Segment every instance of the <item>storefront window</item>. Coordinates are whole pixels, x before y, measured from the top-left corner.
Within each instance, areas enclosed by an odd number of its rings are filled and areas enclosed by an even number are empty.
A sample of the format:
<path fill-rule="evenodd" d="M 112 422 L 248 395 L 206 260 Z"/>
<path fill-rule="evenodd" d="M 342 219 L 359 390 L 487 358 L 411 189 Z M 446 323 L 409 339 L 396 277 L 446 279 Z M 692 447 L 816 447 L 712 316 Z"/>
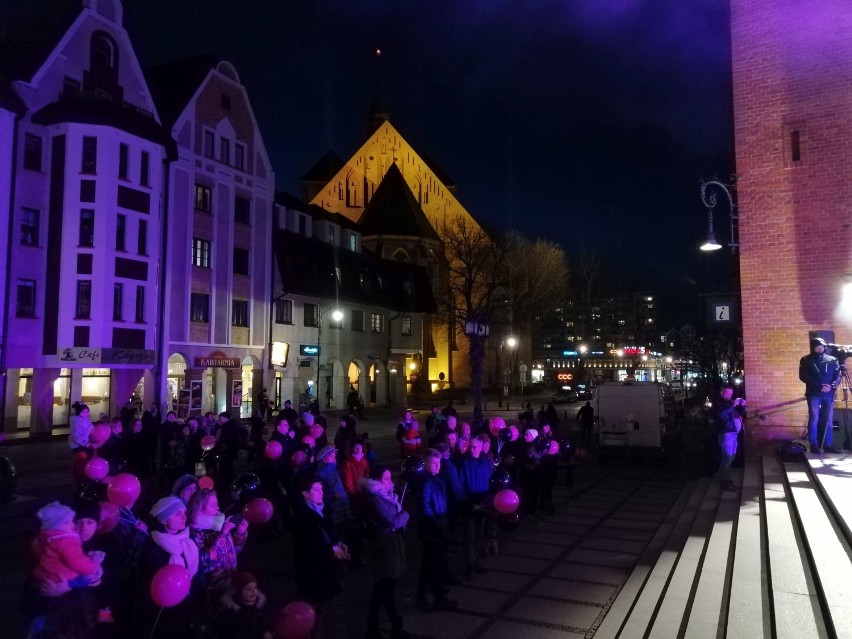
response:
<path fill-rule="evenodd" d="M 90 415 L 93 422 L 98 421 L 103 416 L 109 417 L 109 405 L 110 369 L 88 368 L 84 368 L 82 375 L 81 401 L 89 407 L 90 411 Z"/>
<path fill-rule="evenodd" d="M 16 425 L 18 430 L 26 430 L 30 429 L 32 410 L 33 368 L 22 368 L 19 373 L 17 393 L 17 414 Z M 52 425 L 68 425 L 70 417 L 70 369 L 64 368 L 60 370 L 60 376 L 55 380 L 52 407 Z"/>
<path fill-rule="evenodd" d="M 168 364 L 168 377 L 167 381 L 169 401 L 169 405 L 168 409 L 177 412 L 180 389 L 184 388 L 184 383 L 185 373 L 187 365 L 184 359 L 181 355 L 175 354 L 169 357 Z"/>
<path fill-rule="evenodd" d="M 242 392 L 242 400 L 240 412 L 240 417 L 251 417 L 252 413 L 253 397 L 252 381 L 253 373 L 253 366 L 249 364 L 241 366 Z"/>

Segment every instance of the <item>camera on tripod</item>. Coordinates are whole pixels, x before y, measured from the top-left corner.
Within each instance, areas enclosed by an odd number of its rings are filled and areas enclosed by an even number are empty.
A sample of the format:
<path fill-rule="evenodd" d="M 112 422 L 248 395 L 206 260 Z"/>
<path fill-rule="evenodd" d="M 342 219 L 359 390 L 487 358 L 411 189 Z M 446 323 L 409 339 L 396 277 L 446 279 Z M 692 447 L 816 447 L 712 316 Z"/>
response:
<path fill-rule="evenodd" d="M 827 343 L 827 349 L 831 355 L 836 357 L 841 360 L 844 360 L 848 357 L 852 356 L 852 345 L 843 345 L 831 343 Z"/>

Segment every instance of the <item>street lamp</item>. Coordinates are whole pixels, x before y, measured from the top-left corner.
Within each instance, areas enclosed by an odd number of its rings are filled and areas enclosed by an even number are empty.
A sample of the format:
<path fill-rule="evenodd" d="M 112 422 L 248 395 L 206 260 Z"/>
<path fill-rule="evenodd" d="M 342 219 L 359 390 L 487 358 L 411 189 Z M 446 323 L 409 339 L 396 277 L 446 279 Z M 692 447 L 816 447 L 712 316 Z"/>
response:
<path fill-rule="evenodd" d="M 504 391 L 506 395 L 506 408 L 509 408 L 509 393 L 511 382 L 511 367 L 507 367 L 505 371 L 503 371 L 504 377 L 504 382 L 503 387 L 498 395 L 498 407 L 502 408 Z M 517 345 L 517 339 L 513 336 L 509 336 L 500 342 L 498 350 L 498 360 L 497 364 L 498 376 L 501 368 L 504 344 L 513 350 Z"/>
<path fill-rule="evenodd" d="M 317 345 L 317 359 L 316 382 L 315 389 L 317 405 L 319 405 L 319 401 L 320 387 L 319 383 L 320 369 L 320 360 L 322 353 L 322 346 L 321 342 L 322 326 L 323 319 L 328 312 L 331 311 L 331 317 L 334 322 L 338 324 L 343 320 L 344 313 L 338 308 L 328 307 L 324 308 L 318 307 L 318 319 L 317 326 L 318 330 Z"/>
<path fill-rule="evenodd" d="M 717 192 L 723 193 L 728 201 L 730 218 L 730 241 L 727 246 L 735 252 L 738 247 L 738 224 L 739 216 L 734 196 L 738 176 L 733 175 L 729 184 L 714 180 L 700 180 L 700 195 L 707 212 L 708 220 L 708 240 L 699 248 L 704 251 L 714 251 L 722 248 L 721 244 L 716 240 L 713 222 L 713 212 L 717 202 Z"/>

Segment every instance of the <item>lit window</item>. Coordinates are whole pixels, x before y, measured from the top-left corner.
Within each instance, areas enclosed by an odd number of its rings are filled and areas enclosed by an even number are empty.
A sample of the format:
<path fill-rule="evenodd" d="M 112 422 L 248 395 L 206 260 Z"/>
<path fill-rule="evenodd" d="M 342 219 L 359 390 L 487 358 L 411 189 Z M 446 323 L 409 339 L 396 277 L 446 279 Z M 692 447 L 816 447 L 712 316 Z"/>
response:
<path fill-rule="evenodd" d="M 212 212 L 212 192 L 211 188 L 200 184 L 195 184 L 195 209 L 208 213 Z"/>
<path fill-rule="evenodd" d="M 383 314 L 377 313 L 371 313 L 371 333 L 383 333 Z"/>
<path fill-rule="evenodd" d="M 210 242 L 207 240 L 199 238 L 193 238 L 193 244 L 192 261 L 193 265 L 203 268 L 210 268 Z"/>
<path fill-rule="evenodd" d="M 400 317 L 401 323 L 401 336 L 412 336 L 412 330 L 411 317 L 407 316 Z"/>

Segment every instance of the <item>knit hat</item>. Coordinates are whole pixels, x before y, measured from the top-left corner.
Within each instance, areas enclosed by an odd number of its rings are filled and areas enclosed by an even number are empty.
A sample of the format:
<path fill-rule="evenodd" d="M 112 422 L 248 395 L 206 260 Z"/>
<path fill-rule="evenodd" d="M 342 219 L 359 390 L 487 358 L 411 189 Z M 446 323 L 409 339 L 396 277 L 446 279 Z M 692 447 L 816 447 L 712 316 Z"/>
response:
<path fill-rule="evenodd" d="M 55 501 L 45 506 L 37 512 L 37 516 L 41 520 L 43 529 L 48 530 L 58 530 L 65 524 L 70 521 L 74 522 L 75 513 L 72 509 Z"/>
<path fill-rule="evenodd" d="M 252 583 L 258 584 L 255 576 L 248 572 L 243 571 L 235 574 L 232 579 L 232 583 L 236 594 L 239 595 L 245 587 Z"/>
<path fill-rule="evenodd" d="M 99 523 L 101 514 L 100 505 L 98 501 L 83 499 L 75 501 L 74 508 L 75 516 L 73 521 L 78 521 L 82 519 L 91 519 Z"/>
<path fill-rule="evenodd" d="M 323 448 L 318 452 L 316 457 L 317 461 L 322 461 L 332 453 L 336 452 L 336 448 L 332 445 L 328 445 Z"/>
<path fill-rule="evenodd" d="M 190 485 L 196 483 L 197 481 L 195 477 L 188 474 L 184 474 L 177 478 L 173 485 L 172 489 L 173 495 L 178 495 L 186 488 Z"/>
<path fill-rule="evenodd" d="M 186 511 L 186 505 L 178 498 L 174 496 L 167 496 L 156 502 L 151 509 L 150 513 L 159 523 L 163 524 L 174 514 L 182 510 Z"/>

